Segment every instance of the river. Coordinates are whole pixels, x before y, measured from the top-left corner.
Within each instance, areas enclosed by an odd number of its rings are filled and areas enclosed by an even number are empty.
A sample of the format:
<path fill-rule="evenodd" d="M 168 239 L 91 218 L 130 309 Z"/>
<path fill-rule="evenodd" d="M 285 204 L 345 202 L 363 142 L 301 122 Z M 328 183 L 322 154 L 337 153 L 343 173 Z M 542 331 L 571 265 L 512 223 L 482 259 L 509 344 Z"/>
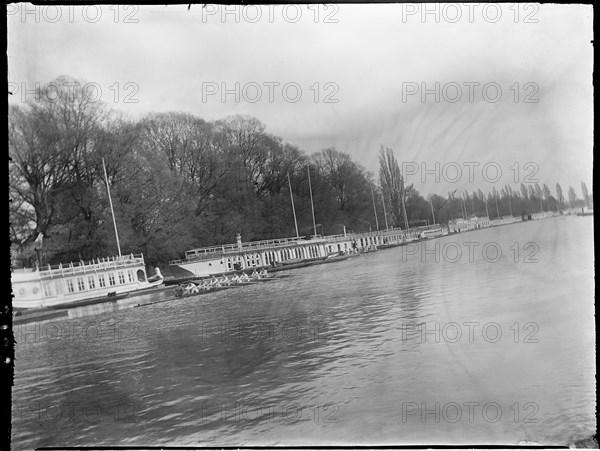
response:
<path fill-rule="evenodd" d="M 375 252 L 332 264 L 290 270 L 287 277 L 255 285 L 119 311 L 16 327 L 15 384 L 13 388 L 13 449 L 30 449 L 43 446 L 260 446 L 460 444 L 568 444 L 595 434 L 595 359 L 593 218 L 573 216 L 526 222 L 454 235 L 418 244 Z"/>

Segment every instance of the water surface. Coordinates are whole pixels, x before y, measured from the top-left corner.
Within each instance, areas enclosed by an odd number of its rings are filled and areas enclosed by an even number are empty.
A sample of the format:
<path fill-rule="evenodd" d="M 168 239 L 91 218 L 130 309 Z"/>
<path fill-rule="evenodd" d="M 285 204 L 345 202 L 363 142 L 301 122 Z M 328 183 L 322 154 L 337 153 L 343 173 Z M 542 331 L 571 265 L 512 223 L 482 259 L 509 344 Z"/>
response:
<path fill-rule="evenodd" d="M 13 398 L 13 448 L 20 449 L 50 446 L 120 445 L 125 446 L 229 446 L 347 444 L 516 444 L 525 440 L 545 444 L 568 444 L 595 433 L 595 344 L 593 282 L 593 218 L 560 217 L 449 236 L 412 247 L 388 249 L 336 263 L 289 271 L 289 277 L 260 284 L 131 309 L 18 327 Z M 165 299 L 166 293 L 147 295 L 147 301 Z"/>

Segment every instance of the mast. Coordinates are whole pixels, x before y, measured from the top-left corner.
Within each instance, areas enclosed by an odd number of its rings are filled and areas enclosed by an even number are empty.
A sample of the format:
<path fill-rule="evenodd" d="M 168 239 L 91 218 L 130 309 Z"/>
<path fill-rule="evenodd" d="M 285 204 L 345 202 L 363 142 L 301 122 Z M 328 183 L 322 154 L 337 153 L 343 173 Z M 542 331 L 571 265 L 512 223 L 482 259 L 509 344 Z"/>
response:
<path fill-rule="evenodd" d="M 371 185 L 371 190 L 373 205 L 375 215 L 377 231 L 379 232 L 379 227 L 377 215 L 375 202 L 374 198 L 373 189 Z"/>
<path fill-rule="evenodd" d="M 107 189 L 110 207 L 112 216 L 115 233 L 118 250 L 119 257 L 121 257 L 121 250 L 118 235 L 117 226 L 115 218 L 113 206 L 110 192 L 110 188 L 107 175 L 104 158 L 102 158 L 102 161 L 105 178 Z"/>
<path fill-rule="evenodd" d="M 409 225 L 408 223 L 406 209 L 404 197 L 404 188 L 401 193 L 402 204 L 403 208 L 404 218 L 406 230 L 409 231 Z"/>
<path fill-rule="evenodd" d="M 435 221 L 435 217 L 433 205 L 433 196 L 431 196 L 430 200 L 432 215 L 433 220 L 433 224 L 437 223 Z"/>
<path fill-rule="evenodd" d="M 313 221 L 314 232 L 315 238 L 317 235 L 316 225 L 315 218 L 314 207 L 312 189 L 310 175 L 310 168 L 308 164 L 307 165 L 307 171 L 308 175 L 309 187 L 311 202 L 312 217 Z"/>
<path fill-rule="evenodd" d="M 498 219 L 500 218 L 498 206 L 498 198 L 496 194 L 495 199 L 495 201 L 497 213 L 497 217 Z"/>
<path fill-rule="evenodd" d="M 291 201 L 293 212 L 295 226 L 297 238 L 299 238 L 299 235 L 297 223 L 295 209 L 294 204 L 292 191 L 290 177 L 289 178 L 289 173 L 288 171 L 287 175 L 290 193 Z"/>
<path fill-rule="evenodd" d="M 487 198 L 486 197 L 485 204 L 486 210 L 486 214 L 488 218 L 488 220 L 490 219 L 489 216 L 488 206 L 487 202 Z"/>

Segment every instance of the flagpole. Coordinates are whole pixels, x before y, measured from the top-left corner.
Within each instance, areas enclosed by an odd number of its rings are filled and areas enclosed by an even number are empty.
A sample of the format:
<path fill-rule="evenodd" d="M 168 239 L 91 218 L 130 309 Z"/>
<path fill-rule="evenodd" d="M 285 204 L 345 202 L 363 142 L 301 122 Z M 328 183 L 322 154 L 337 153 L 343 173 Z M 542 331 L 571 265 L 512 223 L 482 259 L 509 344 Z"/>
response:
<path fill-rule="evenodd" d="M 317 235 L 316 225 L 315 218 L 314 207 L 312 189 L 310 175 L 310 168 L 308 164 L 307 165 L 307 171 L 308 175 L 309 187 L 311 202 L 312 217 L 313 221 L 314 232 L 315 238 Z"/>
<path fill-rule="evenodd" d="M 294 204 L 292 191 L 290 177 L 289 178 L 289 173 L 288 171 L 287 175 L 290 193 L 291 201 L 293 212 L 295 226 L 297 238 L 299 238 L 299 235 L 297 223 L 295 209 Z"/>
<path fill-rule="evenodd" d="M 118 235 L 117 226 L 115 218 L 113 206 L 110 192 L 110 188 L 107 175 L 104 158 L 102 158 L 102 161 L 105 178 L 109 200 L 110 207 L 112 216 L 116 239 L 118 250 L 119 257 L 121 257 L 121 250 Z"/>

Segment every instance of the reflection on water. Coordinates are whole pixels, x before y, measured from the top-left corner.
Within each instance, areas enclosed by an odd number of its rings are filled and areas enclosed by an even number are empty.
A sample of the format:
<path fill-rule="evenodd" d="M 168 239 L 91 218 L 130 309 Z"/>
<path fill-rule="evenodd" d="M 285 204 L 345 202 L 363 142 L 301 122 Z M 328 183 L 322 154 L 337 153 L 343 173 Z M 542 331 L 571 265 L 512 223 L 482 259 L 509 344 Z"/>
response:
<path fill-rule="evenodd" d="M 593 218 L 566 217 L 477 231 L 419 244 L 413 248 L 394 248 L 332 264 L 290 271 L 291 278 L 141 307 L 18 327 L 13 405 L 13 445 L 17 450 L 45 446 L 120 445 L 190 445 L 203 446 L 353 444 L 518 443 L 525 440 L 547 444 L 567 444 L 595 433 L 593 269 Z M 480 252 L 489 242 L 502 252 L 497 256 Z M 146 302 L 167 298 L 168 292 L 147 295 Z M 524 263 L 527 255 L 538 262 Z"/>

